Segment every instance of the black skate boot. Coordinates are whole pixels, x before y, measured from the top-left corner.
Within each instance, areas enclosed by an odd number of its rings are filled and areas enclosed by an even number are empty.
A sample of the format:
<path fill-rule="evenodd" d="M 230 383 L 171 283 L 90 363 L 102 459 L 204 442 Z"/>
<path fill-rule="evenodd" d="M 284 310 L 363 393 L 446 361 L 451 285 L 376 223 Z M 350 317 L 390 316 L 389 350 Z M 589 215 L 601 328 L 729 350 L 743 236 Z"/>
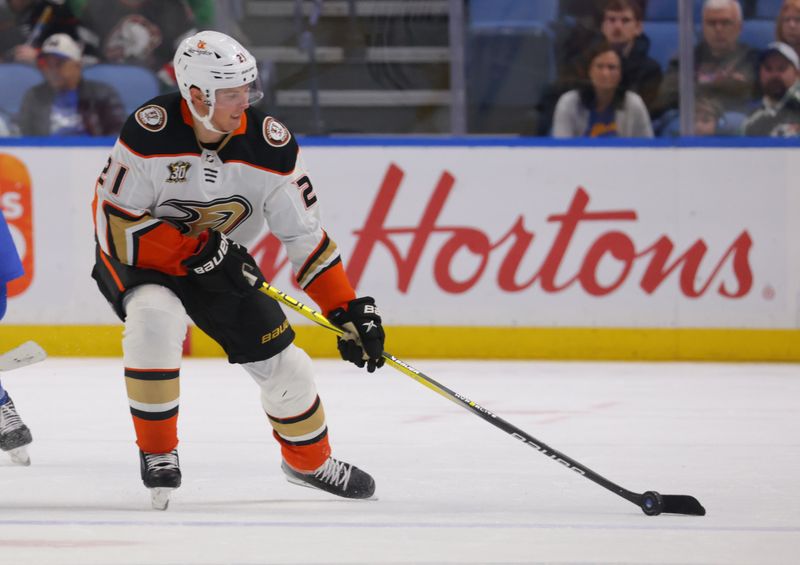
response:
<path fill-rule="evenodd" d="M 329 456 L 324 465 L 313 472 L 305 473 L 293 469 L 283 460 L 282 469 L 286 476 L 288 481 L 294 484 L 322 490 L 347 498 L 362 499 L 370 498 L 374 494 L 375 488 L 375 482 L 369 474 L 350 464 L 339 461 Z"/>
<path fill-rule="evenodd" d="M 160 510 L 166 510 L 169 503 L 169 496 L 172 490 L 180 487 L 182 478 L 177 450 L 166 453 L 147 453 L 140 450 L 140 465 L 141 475 L 144 485 L 151 490 L 153 508 Z"/>
<path fill-rule="evenodd" d="M 13 462 L 25 466 L 30 465 L 30 459 L 27 453 L 26 446 L 32 442 L 32 436 L 29 429 L 20 418 L 16 410 L 12 400 L 8 397 L 8 401 L 0 407 L 0 447 L 3 451 L 8 452 Z"/>

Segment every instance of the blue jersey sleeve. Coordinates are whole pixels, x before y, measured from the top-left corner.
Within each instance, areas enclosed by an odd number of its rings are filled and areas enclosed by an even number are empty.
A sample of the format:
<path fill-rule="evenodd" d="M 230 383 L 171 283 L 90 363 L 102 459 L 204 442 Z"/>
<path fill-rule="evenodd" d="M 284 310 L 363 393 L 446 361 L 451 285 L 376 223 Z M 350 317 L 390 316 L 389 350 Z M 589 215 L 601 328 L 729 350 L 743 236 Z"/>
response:
<path fill-rule="evenodd" d="M 0 213 L 0 283 L 4 284 L 23 275 L 24 272 L 20 258 L 15 246 L 7 223 L 2 213 Z"/>

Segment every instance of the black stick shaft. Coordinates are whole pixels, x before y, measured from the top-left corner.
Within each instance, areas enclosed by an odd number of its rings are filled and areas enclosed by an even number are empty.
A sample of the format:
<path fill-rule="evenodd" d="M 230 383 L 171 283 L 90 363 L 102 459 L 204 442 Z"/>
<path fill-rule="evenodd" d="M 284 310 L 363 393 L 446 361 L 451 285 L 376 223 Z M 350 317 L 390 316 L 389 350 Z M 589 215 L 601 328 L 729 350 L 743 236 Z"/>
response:
<path fill-rule="evenodd" d="M 451 390 L 423 373 L 409 364 L 384 351 L 382 355 L 388 364 L 452 402 L 466 409 L 548 457 L 634 504 L 641 507 L 643 495 L 625 489 L 602 476 L 568 456 L 540 441 L 471 400 Z M 340 335 L 343 333 L 342 329 L 332 323 L 323 315 L 265 282 L 259 290 L 268 296 L 284 304 L 318 324 Z"/>
<path fill-rule="evenodd" d="M 450 389 L 388 352 L 384 351 L 383 356 L 389 364 L 456 404 L 464 408 L 546 456 L 638 506 L 640 495 L 624 488 L 611 481 L 570 457 L 539 440 L 468 398 Z"/>

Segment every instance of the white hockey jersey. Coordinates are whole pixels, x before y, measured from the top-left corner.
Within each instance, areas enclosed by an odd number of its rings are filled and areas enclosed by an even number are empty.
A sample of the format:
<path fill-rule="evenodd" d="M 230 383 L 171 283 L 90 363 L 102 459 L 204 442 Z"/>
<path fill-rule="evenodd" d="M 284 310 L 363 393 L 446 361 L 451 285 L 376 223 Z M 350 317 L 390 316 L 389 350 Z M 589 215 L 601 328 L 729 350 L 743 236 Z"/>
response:
<path fill-rule="evenodd" d="M 102 252 L 125 264 L 178 276 L 187 274 L 182 262 L 198 250 L 198 235 L 208 228 L 222 232 L 246 247 L 250 247 L 266 227 L 283 242 L 299 284 L 326 313 L 354 298 L 355 294 L 344 272 L 337 247 L 321 227 L 317 196 L 300 158 L 298 145 L 289 130 L 280 122 L 252 108 L 244 113 L 240 127 L 229 135 L 213 150 L 202 147 L 196 139 L 189 110 L 179 93 L 158 96 L 140 108 L 129 117 L 97 182 L 94 215 L 97 240 Z"/>

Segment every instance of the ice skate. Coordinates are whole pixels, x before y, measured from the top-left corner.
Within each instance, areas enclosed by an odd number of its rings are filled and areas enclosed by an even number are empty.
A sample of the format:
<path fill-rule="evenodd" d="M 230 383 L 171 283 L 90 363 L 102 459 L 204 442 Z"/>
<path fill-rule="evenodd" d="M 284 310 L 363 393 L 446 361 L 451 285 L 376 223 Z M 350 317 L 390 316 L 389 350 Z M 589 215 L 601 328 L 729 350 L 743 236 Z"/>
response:
<path fill-rule="evenodd" d="M 286 476 L 288 481 L 294 484 L 322 490 L 347 498 L 364 499 L 371 498 L 375 490 L 375 482 L 369 474 L 350 464 L 339 461 L 329 456 L 323 466 L 312 472 L 304 473 L 291 468 L 284 460 L 282 464 L 282 469 Z"/>
<path fill-rule="evenodd" d="M 181 485 L 181 473 L 177 449 L 167 453 L 146 453 L 140 450 L 140 463 L 141 475 L 144 485 L 151 490 L 151 500 L 153 508 L 159 510 L 166 510 L 168 506 L 171 492 Z"/>
<path fill-rule="evenodd" d="M 27 452 L 26 446 L 32 442 L 32 436 L 30 430 L 21 419 L 15 408 L 13 401 L 9 398 L 7 402 L 0 407 L 0 449 L 8 453 L 14 463 L 26 466 L 30 465 L 30 459 Z"/>

